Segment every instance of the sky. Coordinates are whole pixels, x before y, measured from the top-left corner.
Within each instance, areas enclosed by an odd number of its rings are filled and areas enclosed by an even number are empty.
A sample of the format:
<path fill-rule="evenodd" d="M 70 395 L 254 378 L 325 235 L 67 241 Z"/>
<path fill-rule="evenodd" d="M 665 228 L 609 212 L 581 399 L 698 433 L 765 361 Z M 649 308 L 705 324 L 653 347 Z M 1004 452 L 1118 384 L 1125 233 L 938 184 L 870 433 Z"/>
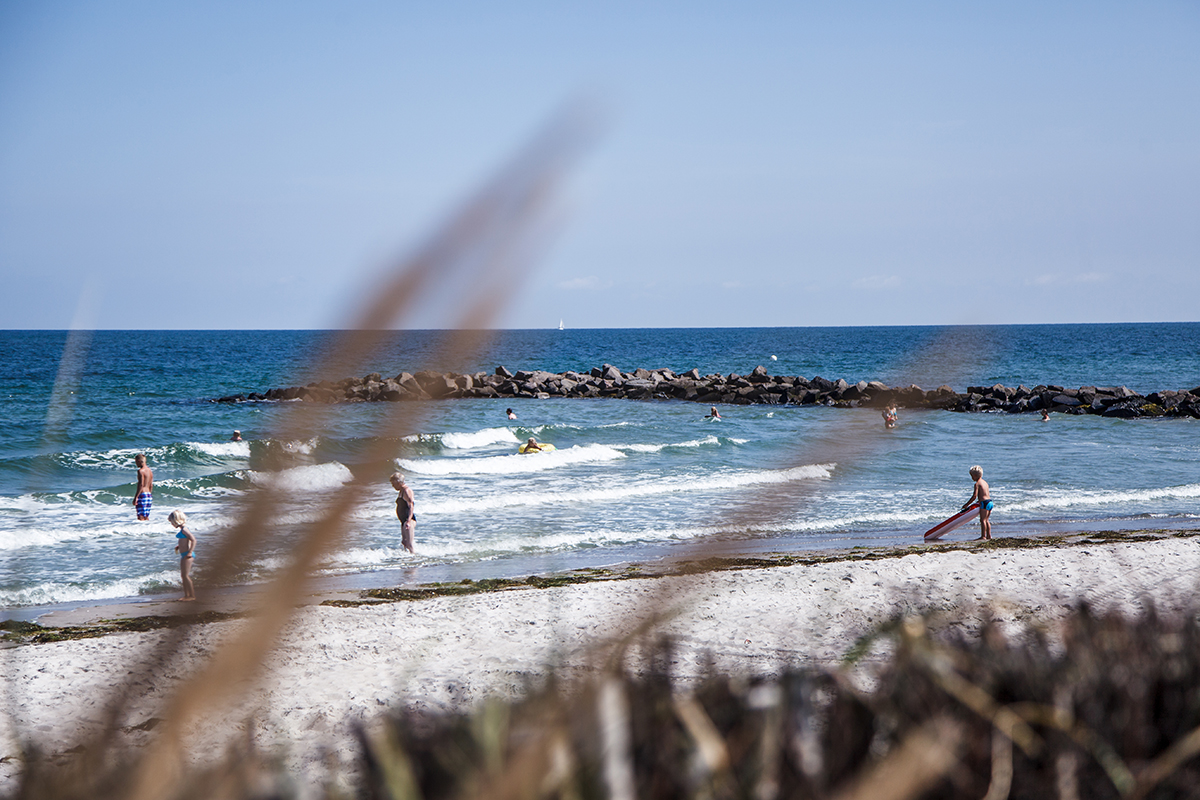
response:
<path fill-rule="evenodd" d="M 600 98 L 602 130 L 564 181 L 556 229 L 493 325 L 505 328 L 706 327 L 1198 321 L 1200 312 L 1200 2 L 827 3 L 593 2 L 57 2 L 0 3 L 0 329 L 296 329 L 344 327 L 385 269 L 412 254 L 564 106 L 579 97 Z M 453 327 L 454 310 L 439 302 L 406 319 L 407 327 Z"/>

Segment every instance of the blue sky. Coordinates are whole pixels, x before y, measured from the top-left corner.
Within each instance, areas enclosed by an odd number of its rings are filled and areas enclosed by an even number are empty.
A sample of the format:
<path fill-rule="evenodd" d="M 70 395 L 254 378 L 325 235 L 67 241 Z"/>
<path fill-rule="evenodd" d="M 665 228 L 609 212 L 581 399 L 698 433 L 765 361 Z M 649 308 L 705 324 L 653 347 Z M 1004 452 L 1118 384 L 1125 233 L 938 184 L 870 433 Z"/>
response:
<path fill-rule="evenodd" d="M 608 124 L 567 184 L 564 223 L 500 320 L 498 327 L 611 327 L 1190 321 L 1200 319 L 1200 8 L 1196 2 L 1104 3 L 509 3 L 11 3 L 0 11 L 0 328 L 321 328 L 341 326 L 382 266 L 411 251 L 565 102 L 581 93 L 603 97 Z M 441 327 L 450 311 L 430 307 L 416 327 Z"/>

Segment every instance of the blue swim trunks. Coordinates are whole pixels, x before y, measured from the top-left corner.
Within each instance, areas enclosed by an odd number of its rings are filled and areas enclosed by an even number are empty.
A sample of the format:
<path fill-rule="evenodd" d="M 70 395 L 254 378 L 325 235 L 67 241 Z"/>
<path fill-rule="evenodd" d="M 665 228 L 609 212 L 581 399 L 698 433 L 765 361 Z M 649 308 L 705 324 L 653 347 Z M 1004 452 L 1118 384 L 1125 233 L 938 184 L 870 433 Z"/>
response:
<path fill-rule="evenodd" d="M 146 492 L 142 492 L 137 495 L 136 502 L 136 512 L 139 517 L 149 516 L 152 504 L 152 497 L 150 493 Z"/>
<path fill-rule="evenodd" d="M 994 502 L 990 500 L 986 500 L 980 504 L 980 511 L 992 511 L 994 508 Z"/>

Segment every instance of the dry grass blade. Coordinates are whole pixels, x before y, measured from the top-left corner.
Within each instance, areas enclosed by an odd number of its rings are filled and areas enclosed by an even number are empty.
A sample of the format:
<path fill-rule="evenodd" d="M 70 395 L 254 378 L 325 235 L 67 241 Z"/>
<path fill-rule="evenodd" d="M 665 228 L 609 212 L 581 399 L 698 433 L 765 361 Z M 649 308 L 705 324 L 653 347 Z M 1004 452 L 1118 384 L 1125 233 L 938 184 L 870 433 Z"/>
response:
<path fill-rule="evenodd" d="M 709 775 L 728 769 L 731 761 L 728 749 L 724 740 L 708 715 L 695 697 L 687 694 L 680 694 L 675 697 L 673 703 L 676 714 L 696 744 L 698 753 L 706 771 Z"/>
<path fill-rule="evenodd" d="M 610 800 L 634 800 L 634 776 L 631 747 L 629 703 L 623 685 L 617 678 L 613 677 L 602 681 L 597 697 L 597 716 L 600 722 L 604 780 Z"/>
<path fill-rule="evenodd" d="M 1066 734 L 1091 755 L 1104 770 L 1116 789 L 1125 797 L 1136 787 L 1137 782 L 1129 768 L 1112 747 L 1093 731 L 1061 710 L 1047 705 L 1030 703 L 1016 703 L 1009 706 L 1009 710 L 1031 725 L 1039 725 L 1056 729 Z"/>
<path fill-rule="evenodd" d="M 947 668 L 936 659 L 929 659 L 924 662 L 929 668 L 936 682 L 950 695 L 977 714 L 992 723 L 1001 733 L 1009 738 L 1025 752 L 1031 755 L 1036 753 L 1042 745 L 1042 739 L 1023 719 L 1011 709 L 998 703 L 984 690 Z"/>
<path fill-rule="evenodd" d="M 906 736 L 899 746 L 880 762 L 872 767 L 850 787 L 835 796 L 835 800 L 910 800 L 938 782 L 957 762 L 963 731 L 962 724 L 948 717 L 938 717 L 926 723 Z"/>
<path fill-rule="evenodd" d="M 1122 794 L 1134 800 L 1141 800 L 1151 793 L 1160 783 L 1190 760 L 1200 754 L 1200 727 L 1194 729 L 1185 736 L 1175 742 L 1163 753 L 1156 758 L 1142 771 L 1134 784 Z"/>
<path fill-rule="evenodd" d="M 455 331 L 445 339 L 442 356 L 460 356 L 481 342 L 479 330 L 490 326 L 496 311 L 519 285 L 533 255 L 545 240 L 555 213 L 554 201 L 562 178 L 592 134 L 592 123 L 579 108 L 564 114 L 448 221 L 414 257 L 396 264 L 382 289 L 372 292 L 366 308 L 349 330 L 336 339 L 316 368 L 320 371 L 344 370 L 362 362 L 379 342 L 385 328 L 401 323 L 407 313 L 444 287 L 466 291 L 455 311 L 447 312 L 444 326 Z M 260 673 L 279 634 L 303 594 L 312 569 L 345 533 L 347 514 L 364 488 L 365 479 L 355 478 L 333 499 L 320 518 L 295 543 L 292 562 L 273 579 L 253 617 L 171 698 L 155 740 L 139 758 L 120 794 L 137 800 L 168 797 L 176 793 L 182 765 L 184 731 L 203 715 L 218 710 Z M 268 523 L 284 494 L 275 486 L 253 493 L 238 524 L 212 557 L 214 582 L 220 583 L 243 556 L 268 534 Z M 86 760 L 98 769 L 108 762 L 106 744 L 135 695 L 134 685 L 172 660 L 189 634 L 182 627 L 164 638 L 159 648 L 131 672 L 128 683 L 113 690 L 108 715 L 108 729 L 84 749 Z M 302 438 L 320 429 L 328 409 L 306 404 L 289 415 L 274 436 L 282 440 Z M 386 458 L 387 435 L 406 431 L 414 420 L 396 413 L 375 434 L 376 450 L 367 457 Z"/>
<path fill-rule="evenodd" d="M 983 800 L 1006 800 L 1009 796 L 1011 789 L 1013 774 L 1013 759 L 1012 740 L 997 729 L 992 732 L 991 778 L 987 793 Z"/>

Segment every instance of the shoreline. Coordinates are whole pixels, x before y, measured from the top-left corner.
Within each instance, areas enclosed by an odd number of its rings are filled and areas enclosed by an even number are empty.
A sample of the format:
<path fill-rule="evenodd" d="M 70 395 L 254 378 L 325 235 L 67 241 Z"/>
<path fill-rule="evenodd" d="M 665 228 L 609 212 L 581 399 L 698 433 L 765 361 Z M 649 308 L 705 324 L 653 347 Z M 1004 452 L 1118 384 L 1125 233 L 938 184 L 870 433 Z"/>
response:
<path fill-rule="evenodd" d="M 693 554 L 665 557 L 651 564 L 633 562 L 525 575 L 419 583 L 407 586 L 382 586 L 382 577 L 406 573 L 406 569 L 314 580 L 301 605 L 349 608 L 443 598 L 630 580 L 654 580 L 717 572 L 879 561 L 932 553 L 963 552 L 986 553 L 996 551 L 1143 543 L 1169 539 L 1200 539 L 1200 529 L 1153 528 L 1066 532 L 1023 537 L 1011 535 L 986 542 L 971 540 L 871 547 L 857 546 L 847 549 L 697 556 Z M 270 583 L 224 587 L 209 592 L 201 603 L 185 605 L 172 597 L 114 598 L 112 602 L 86 601 L 52 607 L 33 607 L 3 610 L 8 615 L 1 624 L 0 647 L 19 646 L 227 621 L 244 617 Z"/>

